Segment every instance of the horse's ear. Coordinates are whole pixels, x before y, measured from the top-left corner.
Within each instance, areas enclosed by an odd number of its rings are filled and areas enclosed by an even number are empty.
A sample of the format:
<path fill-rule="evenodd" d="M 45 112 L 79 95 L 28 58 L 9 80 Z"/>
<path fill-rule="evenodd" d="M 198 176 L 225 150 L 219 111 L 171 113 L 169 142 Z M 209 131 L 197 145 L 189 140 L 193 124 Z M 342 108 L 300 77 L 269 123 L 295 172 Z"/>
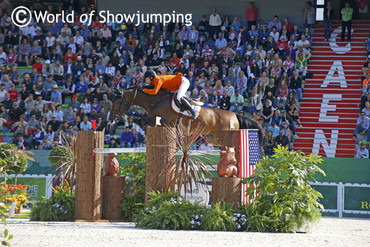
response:
<path fill-rule="evenodd" d="M 113 92 L 115 93 L 116 97 L 120 97 L 124 98 L 124 93 L 120 90 L 116 88 L 113 88 Z"/>
<path fill-rule="evenodd" d="M 120 94 L 119 90 L 116 88 L 114 88 L 112 89 L 114 94 L 117 96 Z"/>

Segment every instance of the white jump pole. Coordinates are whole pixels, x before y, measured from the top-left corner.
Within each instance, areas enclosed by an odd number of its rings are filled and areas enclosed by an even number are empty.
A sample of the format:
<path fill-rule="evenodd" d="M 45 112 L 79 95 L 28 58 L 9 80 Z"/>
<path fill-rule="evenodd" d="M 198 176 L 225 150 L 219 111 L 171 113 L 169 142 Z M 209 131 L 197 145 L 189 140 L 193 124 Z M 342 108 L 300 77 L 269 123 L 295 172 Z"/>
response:
<path fill-rule="evenodd" d="M 97 154 L 102 153 L 144 153 L 146 152 L 146 148 L 145 147 L 142 147 L 138 148 L 95 148 L 93 149 L 93 153 Z M 205 151 L 199 150 L 191 150 L 190 153 L 192 155 L 218 155 L 220 154 L 220 150 L 203 150 Z"/>

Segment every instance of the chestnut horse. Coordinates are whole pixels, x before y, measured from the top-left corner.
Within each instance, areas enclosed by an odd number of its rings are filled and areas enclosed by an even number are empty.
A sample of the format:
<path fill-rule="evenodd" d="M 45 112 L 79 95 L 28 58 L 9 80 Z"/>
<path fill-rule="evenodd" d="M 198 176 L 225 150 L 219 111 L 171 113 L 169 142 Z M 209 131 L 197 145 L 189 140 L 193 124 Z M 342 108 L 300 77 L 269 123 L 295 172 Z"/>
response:
<path fill-rule="evenodd" d="M 138 105 L 147 111 L 150 117 L 161 117 L 161 125 L 173 126 L 175 125 L 179 114 L 174 111 L 171 107 L 171 102 L 174 94 L 161 89 L 156 95 L 149 95 L 136 87 L 132 87 L 123 91 L 115 90 L 116 97 L 111 110 L 107 127 L 109 129 L 118 122 L 122 114 L 128 111 L 132 105 Z M 259 129 L 259 135 L 260 147 L 262 147 L 263 135 L 263 130 L 260 124 L 251 119 L 234 113 L 229 111 L 205 107 L 201 107 L 198 117 L 190 124 L 192 129 L 199 125 L 203 127 L 204 126 L 202 134 L 206 136 L 208 142 L 216 146 L 222 146 L 222 131 L 228 130 L 249 129 Z M 188 126 L 191 117 L 183 116 L 182 123 L 186 126 Z M 150 125 L 154 125 L 155 121 L 151 121 Z"/>

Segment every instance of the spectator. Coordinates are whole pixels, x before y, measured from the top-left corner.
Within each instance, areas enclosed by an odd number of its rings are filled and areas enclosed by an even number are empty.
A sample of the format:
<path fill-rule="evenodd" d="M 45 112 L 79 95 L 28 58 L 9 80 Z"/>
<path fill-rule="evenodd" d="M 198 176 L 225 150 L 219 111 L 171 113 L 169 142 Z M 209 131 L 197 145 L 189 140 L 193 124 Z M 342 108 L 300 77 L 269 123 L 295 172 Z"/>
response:
<path fill-rule="evenodd" d="M 276 14 L 270 22 L 269 21 L 268 28 L 270 30 L 272 30 L 273 27 L 276 27 L 278 33 L 279 31 L 280 33 L 281 28 L 282 30 L 282 25 L 277 15 Z"/>
<path fill-rule="evenodd" d="M 236 32 L 239 32 L 240 25 L 241 27 L 242 25 L 239 21 L 237 17 L 234 17 L 233 23 L 232 23 L 230 27 L 234 27 Z"/>
<path fill-rule="evenodd" d="M 273 149 L 276 147 L 275 144 L 273 133 L 270 129 L 268 132 L 267 130 L 267 135 L 265 137 L 264 141 L 264 145 L 265 155 L 273 155 Z"/>
<path fill-rule="evenodd" d="M 250 30 L 252 25 L 257 25 L 257 20 L 259 16 L 258 8 L 254 7 L 254 3 L 251 1 L 249 4 L 249 6 L 246 12 L 246 17 L 248 25 L 248 30 Z"/>
<path fill-rule="evenodd" d="M 22 134 L 19 134 L 17 138 L 13 140 L 13 144 L 15 144 L 16 145 L 18 149 L 23 150 L 27 149 L 26 148 L 26 144 L 24 138 Z"/>
<path fill-rule="evenodd" d="M 112 103 L 108 98 L 107 94 L 103 94 L 103 99 L 100 103 L 100 109 L 102 109 L 103 108 L 107 114 L 111 109 L 112 105 Z"/>
<path fill-rule="evenodd" d="M 61 104 L 56 104 L 56 109 L 57 110 L 53 111 L 53 115 L 56 115 L 56 120 L 60 122 L 63 122 L 64 113 L 61 108 L 62 108 Z"/>
<path fill-rule="evenodd" d="M 275 114 L 270 118 L 270 125 L 274 125 L 275 124 L 277 126 L 281 126 L 282 124 L 282 117 L 280 116 L 280 112 L 281 111 L 277 110 L 273 113 Z"/>
<path fill-rule="evenodd" d="M 351 34 L 352 20 L 353 10 L 350 6 L 350 3 L 347 1 L 346 0 L 345 7 L 341 9 L 342 25 L 341 41 L 343 42 L 344 41 L 345 33 L 346 28 L 347 30 L 347 41 L 350 42 L 351 40 Z"/>
<path fill-rule="evenodd" d="M 14 132 L 14 135 L 21 134 L 21 135 L 25 135 L 26 131 L 27 123 L 25 120 L 25 116 L 23 114 L 20 116 L 20 120 L 14 123 L 12 128 L 12 132 Z"/>
<path fill-rule="evenodd" d="M 132 146 L 135 147 L 143 147 L 144 143 L 144 140 L 143 135 L 134 128 L 132 128 L 132 133 L 133 137 Z"/>
<path fill-rule="evenodd" d="M 62 94 L 59 92 L 58 87 L 55 83 L 52 87 L 53 89 L 50 96 L 51 100 L 54 104 L 58 104 L 56 103 L 62 104 Z"/>
<path fill-rule="evenodd" d="M 206 139 L 205 139 L 203 143 L 199 146 L 199 150 L 201 151 L 205 151 L 214 150 L 214 146 L 213 145 L 208 143 Z"/>
<path fill-rule="evenodd" d="M 80 129 L 83 131 L 90 131 L 92 128 L 92 124 L 89 120 L 88 122 L 88 116 L 86 115 L 83 116 L 83 120 L 80 124 Z"/>
<path fill-rule="evenodd" d="M 21 115 L 23 114 L 23 110 L 19 108 L 19 106 L 18 102 L 14 102 L 13 104 L 13 108 L 9 110 L 9 120 L 7 122 L 7 127 L 8 129 L 12 129 L 11 127 L 13 123 L 14 123 L 20 120 Z"/>
<path fill-rule="evenodd" d="M 124 132 L 121 135 L 120 141 L 121 143 L 121 147 L 125 147 L 130 148 L 132 147 L 133 137 L 133 136 L 132 132 L 131 132 L 129 127 L 126 127 Z"/>
<path fill-rule="evenodd" d="M 5 88 L 5 84 L 3 83 L 1 83 L 0 94 L 0 102 L 3 102 L 5 100 L 6 96 L 6 95 L 8 92 Z"/>
<path fill-rule="evenodd" d="M 287 120 L 282 123 L 283 129 L 282 127 L 283 134 L 289 139 L 287 140 L 292 140 L 292 132 L 289 127 L 290 124 L 289 121 L 288 122 Z"/>
<path fill-rule="evenodd" d="M 370 102 L 368 101 L 366 101 L 365 104 L 365 106 L 362 110 L 363 113 L 365 113 L 365 116 L 369 118 L 370 116 Z"/>
<path fill-rule="evenodd" d="M 85 94 L 88 88 L 88 84 L 85 80 L 84 76 L 80 76 L 80 79 L 77 83 L 75 89 L 77 94 L 81 95 Z"/>
<path fill-rule="evenodd" d="M 225 110 L 229 110 L 230 108 L 230 97 L 228 95 L 228 91 L 225 89 L 224 88 L 222 96 L 220 96 L 219 108 Z"/>
<path fill-rule="evenodd" d="M 334 17 L 334 9 L 331 5 L 331 1 L 329 0 L 327 0 L 326 6 L 324 9 L 324 34 L 325 36 L 324 41 L 329 41 L 329 39 L 331 36 L 331 27 L 332 21 Z"/>
<path fill-rule="evenodd" d="M 269 104 L 271 103 L 269 99 L 266 99 L 263 106 L 262 105 L 261 112 L 261 119 L 265 122 L 269 122 L 271 117 L 274 115 L 274 111 L 272 105 Z"/>
<path fill-rule="evenodd" d="M 42 98 L 45 99 L 49 99 L 51 95 L 53 87 L 53 86 L 57 86 L 56 82 L 53 79 L 51 75 L 48 75 L 47 80 L 44 81 L 42 88 Z"/>
<path fill-rule="evenodd" d="M 109 142 L 108 148 L 118 148 L 118 143 L 117 145 L 116 140 L 113 136 L 110 140 L 110 144 Z"/>
<path fill-rule="evenodd" d="M 306 6 L 304 12 L 304 27 L 311 27 L 311 25 L 315 24 L 316 19 L 315 16 L 315 9 L 312 5 L 312 3 L 313 2 L 310 1 L 306 2 Z"/>
<path fill-rule="evenodd" d="M 42 129 L 41 125 L 37 125 L 36 127 L 36 131 L 33 133 L 32 138 L 32 144 L 35 148 L 36 147 L 41 144 L 42 144 L 44 137 L 44 131 Z"/>
<path fill-rule="evenodd" d="M 26 137 L 27 136 L 32 136 L 37 129 L 37 126 L 40 126 L 39 121 L 36 120 L 36 116 L 34 115 L 30 115 L 30 119 L 27 123 L 25 130 Z"/>
<path fill-rule="evenodd" d="M 303 53 L 298 53 L 298 58 L 296 58 L 295 65 L 295 69 L 300 73 L 298 74 L 302 74 L 303 77 L 305 77 L 307 73 L 308 66 L 307 61 L 307 59 L 303 57 Z"/>
<path fill-rule="evenodd" d="M 365 112 L 361 112 L 360 115 L 361 116 L 357 119 L 357 123 L 355 131 L 353 133 L 353 139 L 356 140 L 357 136 L 358 133 L 362 134 L 367 135 L 367 141 L 370 141 L 369 121 L 369 118 L 365 116 Z"/>
<path fill-rule="evenodd" d="M 278 136 L 279 134 L 280 127 L 276 125 L 275 121 L 274 123 L 271 124 L 273 125 L 269 125 L 267 129 L 267 131 L 272 131 L 273 135 L 274 138 Z"/>
<path fill-rule="evenodd" d="M 285 133 L 283 132 L 282 128 L 279 132 L 279 134 L 276 138 L 275 136 L 275 145 L 277 146 L 279 145 L 283 147 L 288 147 L 289 145 L 289 140 L 287 136 L 283 134 Z"/>
<path fill-rule="evenodd" d="M 369 159 L 369 151 L 366 147 L 364 142 L 361 142 L 359 150 L 358 148 L 356 152 L 355 158 L 362 159 Z"/>
<path fill-rule="evenodd" d="M 27 98 L 26 99 L 24 103 L 25 105 L 25 110 L 26 118 L 27 120 L 30 115 L 30 112 L 33 110 L 36 103 L 36 102 L 33 98 L 33 94 L 31 93 L 29 93 Z"/>
<path fill-rule="evenodd" d="M 54 139 L 54 134 L 53 127 L 51 125 L 47 125 L 47 128 L 44 134 L 44 138 L 45 140 L 45 137 L 48 142 L 48 144 L 52 144 L 51 143 Z"/>
<path fill-rule="evenodd" d="M 44 134 L 44 138 L 41 145 L 42 145 L 42 149 L 45 150 L 51 150 L 53 147 L 51 140 L 50 142 L 47 135 L 46 137 Z"/>
<path fill-rule="evenodd" d="M 220 15 L 217 13 L 215 8 L 213 8 L 212 11 L 212 13 L 209 18 L 209 32 L 212 38 L 218 31 L 219 31 L 221 27 L 221 23 L 222 23 Z"/>
<path fill-rule="evenodd" d="M 41 120 L 42 114 L 40 110 L 39 109 L 39 105 L 36 103 L 35 102 L 33 110 L 30 112 L 30 116 L 35 115 L 36 120 L 40 121 Z"/>
<path fill-rule="evenodd" d="M 235 90 L 235 94 L 231 96 L 230 101 L 230 106 L 231 104 L 230 111 L 234 112 L 236 109 L 238 113 L 239 112 L 242 110 L 244 103 L 244 98 L 241 94 L 240 96 L 239 90 Z"/>
<path fill-rule="evenodd" d="M 4 123 L 7 123 L 8 115 L 6 109 L 4 105 L 1 105 L 0 108 L 0 129 L 3 129 L 4 127 Z"/>
<path fill-rule="evenodd" d="M 278 107 L 280 100 L 283 100 L 283 104 L 285 107 L 286 100 L 288 96 L 288 89 L 286 81 L 283 78 L 279 84 L 279 86 L 277 92 L 277 99 L 276 97 L 277 101 L 276 104 Z"/>
<path fill-rule="evenodd" d="M 58 128 L 61 124 L 61 122 L 57 120 L 57 116 L 54 114 L 52 114 L 52 118 L 48 123 L 47 125 L 52 127 L 53 132 L 55 132 L 59 129 Z M 52 138 L 48 139 L 50 140 L 51 139 L 52 142 L 53 138 Z"/>
<path fill-rule="evenodd" d="M 298 48 L 302 47 L 304 51 L 309 52 L 310 50 L 310 44 L 309 40 L 307 40 L 305 35 L 303 34 L 302 33 L 301 38 L 297 43 Z M 300 49 L 299 52 L 302 52 L 302 49 Z"/>
<path fill-rule="evenodd" d="M 30 63 L 29 58 L 31 54 L 31 45 L 29 44 L 27 39 L 24 39 L 22 44 L 19 47 L 18 52 L 19 58 L 19 62 L 22 62 L 24 57 L 26 64 L 26 66 L 29 66 Z"/>

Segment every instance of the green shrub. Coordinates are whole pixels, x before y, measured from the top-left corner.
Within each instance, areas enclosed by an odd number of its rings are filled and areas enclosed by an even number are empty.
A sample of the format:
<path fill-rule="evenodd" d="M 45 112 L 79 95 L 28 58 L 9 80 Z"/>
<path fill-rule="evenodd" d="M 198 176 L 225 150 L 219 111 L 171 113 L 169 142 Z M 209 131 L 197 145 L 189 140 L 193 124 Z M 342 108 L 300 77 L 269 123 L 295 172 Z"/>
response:
<path fill-rule="evenodd" d="M 201 229 L 203 230 L 214 231 L 231 231 L 235 230 L 235 221 L 233 220 L 234 216 L 233 213 L 234 211 L 231 204 L 228 204 L 219 202 L 215 204 L 214 204 L 209 211 L 207 211 L 201 221 Z"/>
<path fill-rule="evenodd" d="M 310 186 L 309 182 L 314 180 L 313 176 L 316 172 L 325 173 L 316 165 L 323 162 L 319 155 L 304 155 L 304 153 L 299 151 L 290 151 L 286 148 L 278 146 L 275 150 L 275 154 L 271 158 L 265 157 L 258 163 L 253 175 L 242 180 L 255 186 L 248 186 L 247 195 L 253 202 L 244 208 L 247 220 L 246 231 L 271 232 L 292 232 L 296 231 L 309 222 L 314 223 L 320 219 L 321 215 L 319 210 L 324 208 L 318 201 L 323 196 Z M 304 229 L 305 232 L 310 229 Z"/>
<path fill-rule="evenodd" d="M 58 167 L 63 164 L 67 164 L 72 162 L 74 160 L 74 156 L 72 151 L 69 147 L 62 145 L 56 145 L 51 151 L 48 158 L 49 162 L 53 165 Z"/>
<path fill-rule="evenodd" d="M 140 210 L 144 209 L 143 208 L 144 202 L 144 193 L 142 192 L 137 192 L 139 193 L 126 195 L 123 201 L 120 205 L 120 208 L 122 212 L 122 220 L 125 221 L 133 221 L 133 219 L 134 215 L 138 214 Z"/>
<path fill-rule="evenodd" d="M 131 153 L 129 154 L 123 154 L 118 157 L 118 159 L 123 160 L 121 159 L 129 160 L 128 164 L 123 166 L 120 166 L 120 173 L 121 175 L 126 177 L 126 184 L 127 186 L 130 182 L 131 184 L 131 188 L 130 186 L 131 192 L 132 190 L 134 194 L 138 191 L 143 191 L 144 193 L 145 185 L 145 172 L 146 158 L 146 154 L 138 153 Z"/>
<path fill-rule="evenodd" d="M 196 204 L 193 204 L 185 200 L 181 197 L 176 195 L 177 193 L 170 192 L 166 194 L 154 193 L 149 194 L 152 199 L 149 203 L 147 208 L 135 216 L 136 227 L 155 229 L 164 229 L 181 230 L 194 229 L 192 226 L 191 221 L 195 215 L 201 215 L 205 213 L 207 207 Z"/>
<path fill-rule="evenodd" d="M 179 194 L 171 191 L 166 192 L 168 193 L 150 192 L 148 194 L 148 207 L 153 208 L 151 207 L 155 207 L 159 208 L 165 202 L 167 202 L 177 200 L 182 200 L 182 197 L 178 195 Z"/>
<path fill-rule="evenodd" d="M 127 194 L 124 199 L 120 205 L 120 208 L 122 212 L 122 220 L 127 221 L 133 221 L 133 217 L 141 210 L 143 209 L 145 194 L 145 170 L 146 158 L 145 154 L 135 153 L 129 154 L 123 154 L 119 156 L 119 159 L 127 159 L 129 160 L 128 164 L 120 167 L 120 173 L 127 178 L 125 180 L 127 185 L 131 184 L 130 189 L 132 191 L 131 194 Z"/>
<path fill-rule="evenodd" d="M 74 192 L 69 186 L 65 185 L 66 186 L 60 186 L 54 189 L 53 190 L 53 194 L 50 199 L 43 198 L 43 199 L 33 204 L 31 210 L 30 219 L 34 221 L 66 221 L 74 219 L 75 211 L 75 197 Z"/>

